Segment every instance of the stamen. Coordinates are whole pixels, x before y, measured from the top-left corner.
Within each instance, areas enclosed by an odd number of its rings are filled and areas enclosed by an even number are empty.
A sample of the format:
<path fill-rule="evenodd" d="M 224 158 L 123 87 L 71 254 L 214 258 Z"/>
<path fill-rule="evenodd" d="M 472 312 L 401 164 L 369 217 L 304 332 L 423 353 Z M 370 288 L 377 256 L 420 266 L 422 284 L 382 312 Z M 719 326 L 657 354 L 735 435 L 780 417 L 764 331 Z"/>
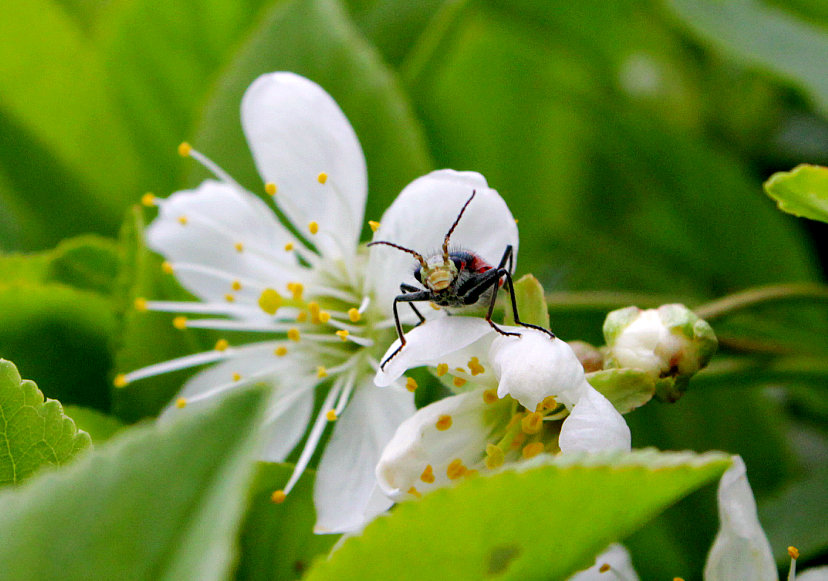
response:
<path fill-rule="evenodd" d="M 420 480 L 426 483 L 432 483 L 435 481 L 435 477 L 433 473 L 433 468 L 431 464 L 428 464 L 420 476 Z"/>
<path fill-rule="evenodd" d="M 235 372 L 232 374 L 232 378 L 234 382 L 237 382 L 241 380 L 242 378 L 241 374 Z"/>
<path fill-rule="evenodd" d="M 601 573 L 605 573 L 611 569 L 609 568 L 611 568 L 609 563 L 603 563 L 599 568 L 599 572 Z"/>
<path fill-rule="evenodd" d="M 327 174 L 323 172 L 320 172 L 317 177 L 317 181 L 321 184 L 325 184 L 328 178 Z"/>
<path fill-rule="evenodd" d="M 185 215 L 181 215 L 180 217 L 179 215 L 178 222 L 183 226 L 184 226 L 188 223 L 188 219 Z"/>
<path fill-rule="evenodd" d="M 368 223 L 372 231 L 372 232 L 376 232 L 379 228 L 381 224 L 377 221 L 369 220 Z"/>
<path fill-rule="evenodd" d="M 175 404 L 177 408 L 182 409 L 186 407 L 188 403 L 187 399 L 183 397 L 181 397 L 176 400 L 176 404 Z"/>
<path fill-rule="evenodd" d="M 348 340 L 349 331 L 345 330 L 339 330 L 334 333 L 338 336 L 344 341 Z"/>
<path fill-rule="evenodd" d="M 484 366 L 479 363 L 479 358 L 475 356 L 476 357 L 472 357 L 468 363 L 468 367 L 473 377 L 477 375 L 482 374 L 486 371 L 485 370 Z"/>
<path fill-rule="evenodd" d="M 350 373 L 348 377 L 344 381 L 340 377 L 339 383 L 344 385 L 344 386 L 335 407 L 335 411 L 338 416 L 342 414 L 347 404 L 353 389 L 356 383 L 356 371 Z M 334 369 L 331 369 L 330 372 L 334 372 Z"/>
<path fill-rule="evenodd" d="M 448 364 L 444 363 L 440 363 L 437 367 L 436 369 L 436 373 L 438 377 L 441 377 L 445 375 L 448 371 Z"/>
<path fill-rule="evenodd" d="M 347 313 L 350 321 L 354 323 L 358 322 L 361 318 L 361 314 L 357 308 L 350 308 Z"/>
<path fill-rule="evenodd" d="M 301 300 L 303 295 L 304 287 L 301 283 L 297 282 L 288 282 L 286 286 L 289 292 L 291 292 L 294 300 Z"/>
<path fill-rule="evenodd" d="M 786 549 L 788 554 L 791 559 L 798 559 L 800 555 L 800 554 L 799 550 L 795 547 L 794 546 L 790 546 Z"/>
<path fill-rule="evenodd" d="M 231 286 L 232 290 L 236 291 L 240 291 L 242 289 L 242 285 L 240 281 L 236 279 L 232 282 Z"/>
<path fill-rule="evenodd" d="M 544 450 L 544 446 L 543 442 L 535 442 L 527 445 L 522 449 L 522 455 L 524 459 L 529 459 L 538 455 Z"/>
<path fill-rule="evenodd" d="M 287 332 L 287 336 L 291 341 L 298 342 L 300 341 L 300 333 L 299 329 L 295 328 L 290 328 Z"/>
<path fill-rule="evenodd" d="M 235 302 L 235 296 L 229 293 L 224 295 L 224 298 L 226 302 L 231 303 Z"/>
<path fill-rule="evenodd" d="M 178 147 L 178 154 L 182 157 L 188 157 L 191 153 L 192 149 L 191 145 L 187 142 L 181 142 Z"/>
<path fill-rule="evenodd" d="M 161 266 L 162 266 L 162 271 L 166 274 L 173 274 L 173 267 L 171 263 L 166 261 L 164 261 Z"/>
<path fill-rule="evenodd" d="M 502 449 L 490 443 L 486 447 L 486 455 L 485 464 L 488 469 L 494 469 L 500 467 L 505 462 L 505 455 Z"/>
<path fill-rule="evenodd" d="M 308 317 L 308 315 L 307 311 L 301 311 L 297 314 L 296 318 L 296 321 L 302 323 L 306 322 Z"/>
<path fill-rule="evenodd" d="M 244 246 L 242 242 L 236 242 L 234 245 L 235 250 L 240 253 L 243 252 L 244 248 Z"/>
<path fill-rule="evenodd" d="M 311 235 L 315 235 L 317 234 L 319 230 L 319 226 L 317 222 L 315 221 L 311 221 L 308 225 L 308 229 Z"/>
<path fill-rule="evenodd" d="M 264 187 L 267 194 L 271 196 L 275 196 L 278 190 L 278 189 L 275 183 L 269 182 L 267 183 L 266 183 Z"/>
<path fill-rule="evenodd" d="M 274 289 L 270 288 L 266 288 L 261 294 L 258 300 L 259 307 L 266 313 L 273 316 L 283 304 L 283 300 L 280 294 Z"/>
<path fill-rule="evenodd" d="M 408 493 L 416 497 L 417 498 L 422 498 L 422 494 L 416 489 L 417 488 L 413 486 L 409 488 Z"/>
<path fill-rule="evenodd" d="M 142 196 L 141 201 L 142 205 L 146 207 L 154 207 L 156 204 L 156 199 L 153 193 L 147 193 Z"/>
<path fill-rule="evenodd" d="M 142 297 L 137 297 L 134 301 L 134 307 L 137 311 L 144 312 L 148 310 L 147 300 Z"/>
<path fill-rule="evenodd" d="M 289 242 L 285 244 L 284 249 L 284 250 L 288 252 L 293 250 L 294 248 L 294 247 L 293 243 Z"/>
<path fill-rule="evenodd" d="M 331 314 L 329 312 L 325 311 L 321 311 L 319 314 L 319 320 L 321 323 L 325 323 L 329 322 L 331 318 Z"/>
<path fill-rule="evenodd" d="M 318 366 L 317 369 L 317 377 L 321 379 L 327 377 L 328 375 L 327 369 L 323 366 Z"/>
<path fill-rule="evenodd" d="M 440 415 L 435 425 L 438 431 L 443 431 L 447 430 L 451 427 L 452 423 L 452 419 L 450 415 Z"/>
<path fill-rule="evenodd" d="M 526 415 L 521 421 L 521 428 L 524 433 L 529 434 L 536 434 L 540 432 L 543 426 L 543 415 L 538 412 L 533 412 Z"/>
<path fill-rule="evenodd" d="M 411 377 L 407 377 L 406 380 L 406 384 L 405 386 L 408 391 L 413 392 L 418 388 L 418 385 L 415 379 Z"/>
<path fill-rule="evenodd" d="M 459 388 L 466 384 L 467 380 L 463 378 L 459 377 L 454 377 L 453 382 L 454 386 L 458 388 Z"/>
<path fill-rule="evenodd" d="M 326 412 L 326 418 L 329 422 L 333 422 L 337 420 L 338 418 L 335 409 L 331 409 Z"/>
<path fill-rule="evenodd" d="M 787 552 L 791 560 L 789 568 L 788 581 L 794 581 L 796 577 L 796 562 L 800 555 L 799 551 L 795 546 L 790 546 L 787 548 Z"/>
<path fill-rule="evenodd" d="M 284 490 L 275 490 L 271 496 L 271 502 L 276 504 L 280 504 L 284 502 L 287 496 Z"/>
<path fill-rule="evenodd" d="M 446 473 L 448 478 L 451 480 L 455 480 L 465 475 L 468 470 L 461 459 L 457 458 L 448 465 Z"/>
<path fill-rule="evenodd" d="M 554 396 L 546 396 L 536 407 L 536 411 L 543 411 L 552 410 L 556 408 L 558 404 Z"/>
<path fill-rule="evenodd" d="M 483 392 L 483 399 L 485 403 L 490 404 L 494 403 L 494 402 L 498 401 L 497 391 L 494 389 L 488 389 Z"/>
<path fill-rule="evenodd" d="M 215 350 L 221 352 L 221 351 L 225 351 L 229 346 L 229 342 L 225 339 L 219 339 L 216 343 L 214 347 Z"/>
<path fill-rule="evenodd" d="M 121 373 L 116 375 L 113 381 L 113 385 L 118 388 L 122 388 L 129 384 L 125 374 Z"/>
<path fill-rule="evenodd" d="M 285 356 L 288 352 L 287 348 L 284 346 L 279 346 L 274 350 L 274 354 L 279 357 L 281 357 Z"/>
<path fill-rule="evenodd" d="M 177 329 L 182 330 L 187 329 L 187 323 L 188 321 L 186 317 L 182 316 L 178 316 L 173 319 L 172 325 Z"/>

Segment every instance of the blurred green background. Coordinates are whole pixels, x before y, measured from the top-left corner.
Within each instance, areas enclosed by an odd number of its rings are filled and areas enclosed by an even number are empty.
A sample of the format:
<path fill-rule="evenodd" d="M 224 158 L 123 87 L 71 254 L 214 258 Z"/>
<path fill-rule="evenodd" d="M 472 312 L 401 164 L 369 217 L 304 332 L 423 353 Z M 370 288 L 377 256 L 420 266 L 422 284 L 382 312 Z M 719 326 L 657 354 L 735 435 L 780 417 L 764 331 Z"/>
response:
<path fill-rule="evenodd" d="M 600 325 L 607 310 L 635 301 L 640 307 L 680 301 L 692 306 L 754 285 L 823 281 L 817 243 L 825 230 L 778 212 L 760 186 L 771 173 L 803 162 L 828 164 L 828 4 L 820 0 L 719 2 L 695 0 L 566 3 L 540 0 L 349 0 L 5 0 L 0 9 L 0 356 L 16 362 L 22 375 L 36 380 L 47 396 L 133 421 L 155 412 L 173 395 L 181 375 L 124 395 L 111 393 L 111 377 L 118 370 L 188 352 L 201 339 L 174 334 L 164 318 L 138 324 L 128 307 L 132 295 L 175 296 L 179 291 L 154 278 L 155 265 L 134 240 L 142 216 L 129 211 L 147 190 L 163 196 L 204 178 L 201 168 L 176 156 L 177 144 L 187 139 L 256 193 L 262 190 L 239 125 L 239 98 L 256 75 L 275 70 L 293 70 L 321 84 L 338 101 L 355 128 L 367 155 L 370 193 L 366 218 L 377 219 L 406 182 L 434 168 L 477 170 L 505 197 L 519 223 L 521 239 L 518 274 L 533 272 L 551 293 L 552 330 L 564 338 L 600 341 Z M 628 416 L 636 446 L 653 445 L 663 449 L 721 449 L 744 455 L 771 541 L 782 558 L 787 544 L 799 545 L 807 562 L 823 560 L 828 546 L 826 404 L 828 318 L 824 305 L 804 301 L 769 305 L 712 321 L 723 342 L 719 365 L 699 377 L 694 388 L 677 405 L 652 404 Z M 697 576 L 717 523 L 711 489 L 687 499 L 630 541 L 642 579 Z M 599 299 L 576 291 L 613 291 Z"/>

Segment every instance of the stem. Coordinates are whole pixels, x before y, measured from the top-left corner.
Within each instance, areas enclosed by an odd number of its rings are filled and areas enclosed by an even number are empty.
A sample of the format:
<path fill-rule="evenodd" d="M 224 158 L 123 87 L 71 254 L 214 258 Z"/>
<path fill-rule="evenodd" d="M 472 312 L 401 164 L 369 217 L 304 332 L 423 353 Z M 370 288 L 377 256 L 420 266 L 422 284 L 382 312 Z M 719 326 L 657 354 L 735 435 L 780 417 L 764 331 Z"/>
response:
<path fill-rule="evenodd" d="M 749 289 L 697 306 L 692 310 L 700 317 L 707 320 L 719 318 L 740 310 L 752 307 L 763 303 L 779 301 L 796 300 L 816 300 L 828 302 L 828 286 L 816 283 L 786 283 L 757 287 Z"/>

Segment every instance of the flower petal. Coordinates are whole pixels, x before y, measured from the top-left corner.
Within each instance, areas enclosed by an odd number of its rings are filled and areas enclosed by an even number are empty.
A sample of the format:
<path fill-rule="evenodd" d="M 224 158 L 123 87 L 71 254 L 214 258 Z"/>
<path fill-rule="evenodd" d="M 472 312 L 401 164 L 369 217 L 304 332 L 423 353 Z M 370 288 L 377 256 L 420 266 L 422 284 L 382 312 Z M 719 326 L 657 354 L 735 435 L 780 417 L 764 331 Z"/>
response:
<path fill-rule="evenodd" d="M 314 501 L 317 513 L 316 532 L 328 532 L 333 533 L 353 531 L 364 525 L 367 518 L 376 515 L 377 507 L 371 498 L 376 484 L 375 470 L 382 451 L 402 421 L 413 414 L 415 410 L 412 394 L 404 390 L 378 388 L 369 382 L 358 387 L 341 418 L 337 420 L 332 436 L 326 447 L 319 465 L 314 491 Z"/>
<path fill-rule="evenodd" d="M 450 483 L 448 467 L 453 461 L 458 461 L 467 468 L 476 467 L 485 456 L 486 445 L 492 433 L 507 422 L 511 411 L 511 402 L 505 401 L 489 404 L 485 403 L 482 389 L 442 399 L 424 407 L 402 423 L 384 450 L 376 470 L 377 480 L 384 493 L 394 500 L 407 500 Z"/>
<path fill-rule="evenodd" d="M 436 365 L 445 361 L 452 368 L 463 365 L 475 354 L 484 355 L 487 351 L 489 342 L 494 338 L 494 331 L 483 318 L 456 316 L 447 316 L 428 321 L 406 333 L 406 344 L 401 351 L 390 360 L 383 369 L 378 370 L 375 380 L 376 385 L 382 387 L 389 386 L 410 368 L 426 365 Z M 400 343 L 399 338 L 389 348 L 383 356 L 382 362 L 398 349 Z"/>
<path fill-rule="evenodd" d="M 801 573 L 797 574 L 796 579 L 799 581 L 828 581 L 828 565 L 815 567 L 809 569 Z"/>
<path fill-rule="evenodd" d="M 610 545 L 607 549 L 596 557 L 595 564 L 588 569 L 582 571 L 569 578 L 569 581 L 610 581 L 613 579 L 622 579 L 626 581 L 638 581 L 639 577 L 633 567 L 630 555 L 626 548 L 620 544 L 615 543 Z M 607 575 L 609 571 L 613 571 L 615 575 Z M 609 569 L 605 568 L 609 565 Z"/>
<path fill-rule="evenodd" d="M 318 223 L 319 233 L 308 237 L 324 255 L 331 257 L 351 256 L 356 248 L 362 225 L 367 189 L 367 174 L 365 160 L 358 139 L 346 117 L 334 100 L 316 83 L 292 73 L 278 72 L 260 76 L 253 82 L 244 95 L 241 108 L 242 124 L 258 170 L 265 182 L 276 184 L 275 202 L 300 232 L 307 235 L 310 222 Z"/>
<path fill-rule="evenodd" d="M 576 452 L 595 452 L 607 450 L 616 450 L 629 451 L 631 447 L 631 436 L 629 428 L 621 415 L 604 396 L 585 382 L 582 395 L 573 408 L 569 416 L 564 420 L 559 438 L 559 445 L 562 453 L 566 454 Z"/>
<path fill-rule="evenodd" d="M 509 331 L 520 331 L 520 337 L 498 335 L 491 344 L 489 358 L 499 379 L 498 396 L 502 398 L 507 394 L 516 399 L 529 410 L 535 410 L 537 405 L 546 397 L 553 396 L 570 409 L 580 398 L 586 382 L 582 365 L 569 345 L 561 339 L 552 339 L 546 334 L 536 330 L 510 326 Z"/>
<path fill-rule="evenodd" d="M 704 580 L 709 581 L 723 581 L 735 579 L 749 579 L 757 581 L 777 581 L 777 571 L 769 544 L 758 518 L 756 503 L 746 475 L 746 468 L 740 456 L 734 456 L 732 465 L 721 478 L 717 492 L 719 509 L 720 527 L 707 559 L 704 571 Z"/>
<path fill-rule="evenodd" d="M 499 263 L 507 246 L 513 246 L 513 265 L 517 263 L 518 233 L 515 221 L 505 202 L 494 189 L 489 188 L 484 177 L 476 172 L 460 172 L 445 169 L 432 172 L 414 181 L 403 190 L 384 214 L 373 239 L 392 242 L 420 253 L 424 256 L 440 251 L 446 234 L 474 190 L 477 194 L 466 210 L 451 238 L 451 247 L 472 251 L 494 267 Z M 389 247 L 373 246 L 370 255 L 368 276 L 381 306 L 390 312 L 391 302 L 399 292 L 400 282 L 420 286 L 413 277 L 416 263 L 411 255 Z"/>
<path fill-rule="evenodd" d="M 179 281 L 192 293 L 206 301 L 224 301 L 224 296 L 232 291 L 233 279 L 252 281 L 262 286 L 283 286 L 292 279 L 290 274 L 296 265 L 295 255 L 284 250 L 284 245 L 294 238 L 277 220 L 266 204 L 254 196 L 231 185 L 211 180 L 207 180 L 194 190 L 179 191 L 160 203 L 160 214 L 146 230 L 147 244 L 172 263 L 185 263 L 203 268 L 195 269 L 182 268 L 176 275 Z"/>
<path fill-rule="evenodd" d="M 265 435 L 265 441 L 262 449 L 261 460 L 269 462 L 283 462 L 306 432 L 311 419 L 314 401 L 314 381 L 305 381 L 304 385 L 300 385 L 295 379 L 290 379 L 293 385 L 271 403 L 262 428 Z"/>

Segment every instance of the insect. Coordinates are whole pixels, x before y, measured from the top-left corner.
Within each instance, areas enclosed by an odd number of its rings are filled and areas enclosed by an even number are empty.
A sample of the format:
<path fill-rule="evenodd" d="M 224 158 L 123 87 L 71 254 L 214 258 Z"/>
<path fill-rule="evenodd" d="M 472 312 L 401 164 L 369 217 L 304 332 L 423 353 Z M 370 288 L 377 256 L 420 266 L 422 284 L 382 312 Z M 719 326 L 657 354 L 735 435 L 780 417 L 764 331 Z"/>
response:
<path fill-rule="evenodd" d="M 507 246 L 497 267 L 493 267 L 473 252 L 465 250 L 449 251 L 449 244 L 451 236 L 476 194 L 474 189 L 446 234 L 442 246 L 442 251 L 427 258 L 415 251 L 389 241 L 373 241 L 368 246 L 385 245 L 413 255 L 418 263 L 413 277 L 425 288 L 421 288 L 405 283 L 400 284 L 401 293 L 393 300 L 393 311 L 396 328 L 400 341 L 400 346 L 380 364 L 381 369 L 402 350 L 407 343 L 398 314 L 398 303 L 408 303 L 419 320 L 415 327 L 426 320 L 413 303 L 428 301 L 445 308 L 450 312 L 487 304 L 485 319 L 495 331 L 505 336 L 520 336 L 520 333 L 505 331 L 491 320 L 499 288 L 505 283 L 510 297 L 515 324 L 542 331 L 554 339 L 556 335 L 542 327 L 522 322 L 519 317 L 511 274 L 513 266 L 513 249 L 511 245 Z"/>

